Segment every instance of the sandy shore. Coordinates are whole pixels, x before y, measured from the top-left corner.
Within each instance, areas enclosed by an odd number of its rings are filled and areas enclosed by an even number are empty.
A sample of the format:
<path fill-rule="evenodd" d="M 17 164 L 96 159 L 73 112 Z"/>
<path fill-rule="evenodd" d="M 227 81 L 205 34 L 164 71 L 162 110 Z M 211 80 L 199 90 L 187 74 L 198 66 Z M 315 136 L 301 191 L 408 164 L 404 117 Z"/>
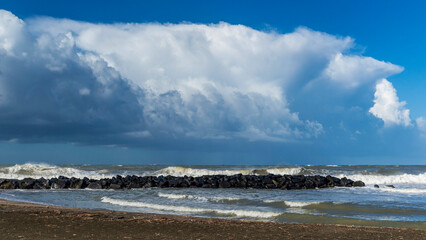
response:
<path fill-rule="evenodd" d="M 0 200 L 0 239 L 140 239 L 267 239 L 411 239 L 426 239 L 426 230 L 371 227 L 360 227 L 337 225 L 282 223 L 261 222 L 196 218 L 168 215 L 149 214 L 82 209 L 49 206 Z"/>

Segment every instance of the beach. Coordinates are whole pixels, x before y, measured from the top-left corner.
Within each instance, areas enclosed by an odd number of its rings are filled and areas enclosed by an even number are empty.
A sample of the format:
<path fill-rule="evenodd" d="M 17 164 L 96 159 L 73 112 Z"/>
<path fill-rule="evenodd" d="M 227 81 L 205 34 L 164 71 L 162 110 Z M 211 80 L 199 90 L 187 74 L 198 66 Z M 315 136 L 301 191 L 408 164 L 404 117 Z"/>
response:
<path fill-rule="evenodd" d="M 215 219 L 169 215 L 85 209 L 50 206 L 28 203 L 0 200 L 0 239 L 413 239 L 426 239 L 426 230 L 379 227 L 369 227 L 336 225 L 318 224 L 282 223 L 255 221 Z"/>
<path fill-rule="evenodd" d="M 0 165 L 0 179 L 21 179 L 21 183 L 12 185 L 9 181 L 3 180 L 0 187 L 8 188 L 0 191 L 0 199 L 46 205 L 85 209 L 100 209 L 112 211 L 153 214 L 174 215 L 212 219 L 218 219 L 310 224 L 336 224 L 360 226 L 426 229 L 426 186 L 424 182 L 426 175 L 426 167 L 422 166 L 246 166 L 163 166 L 141 165 L 68 165 L 25 164 L 21 165 Z M 367 185 L 363 187 L 337 187 L 284 190 L 279 188 L 283 176 L 290 179 L 294 186 L 307 183 L 310 177 L 293 178 L 301 174 L 306 176 L 327 175 L 363 181 Z M 93 180 L 92 184 L 100 182 L 103 189 L 90 188 L 79 189 L 70 182 L 79 182 L 76 177 L 81 179 L 87 177 Z M 272 179 L 272 185 L 266 189 L 254 184 L 250 179 L 262 179 L 263 184 Z M 213 181 L 211 177 L 200 177 L 205 175 L 218 176 L 224 180 Z M 235 177 L 241 178 L 242 187 L 235 182 Z M 162 185 L 164 179 L 169 179 L 169 186 Z M 37 184 L 27 178 L 40 179 Z M 196 180 L 204 182 L 191 187 Z M 32 185 L 23 184 L 23 178 L 27 182 Z M 176 176 L 174 182 L 170 176 Z M 229 183 L 226 189 L 223 183 Z M 34 189 L 26 189 L 31 185 Z M 184 185 L 188 180 L 190 184 Z"/>

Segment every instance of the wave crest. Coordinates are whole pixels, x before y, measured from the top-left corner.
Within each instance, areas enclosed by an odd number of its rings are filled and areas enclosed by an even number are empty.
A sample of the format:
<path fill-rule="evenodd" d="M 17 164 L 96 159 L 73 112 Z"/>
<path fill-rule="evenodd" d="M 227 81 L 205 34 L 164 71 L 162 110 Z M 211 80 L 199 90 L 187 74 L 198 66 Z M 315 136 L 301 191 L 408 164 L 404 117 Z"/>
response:
<path fill-rule="evenodd" d="M 265 200 L 262 202 L 269 203 L 284 203 L 286 206 L 294 208 L 296 207 L 298 208 L 302 208 L 311 205 L 316 205 L 321 203 L 323 202 L 302 202 L 294 201 L 276 200 Z"/>
<path fill-rule="evenodd" d="M 217 202 L 226 201 L 237 201 L 242 200 L 241 198 L 223 197 L 204 197 L 192 195 L 180 194 L 172 194 L 162 193 L 158 193 L 158 196 L 161 197 L 171 199 L 192 199 L 194 200 L 206 202 L 207 201 Z"/>
<path fill-rule="evenodd" d="M 214 169 L 204 168 L 196 168 L 177 166 L 164 167 L 166 168 L 147 170 L 143 168 L 130 172 L 132 174 L 143 176 L 158 176 L 162 175 L 181 176 L 186 176 L 199 177 L 205 175 L 234 175 L 238 174 L 249 175 L 266 175 L 270 174 L 281 175 L 297 175 L 302 174 L 307 176 L 312 175 L 330 175 L 341 178 L 346 177 L 355 181 L 360 180 L 367 184 L 413 184 L 417 185 L 426 183 L 426 172 L 416 173 L 396 173 L 387 171 L 382 173 L 374 171 L 370 172 L 365 170 L 361 171 L 357 170 L 353 171 L 334 169 L 330 169 L 327 167 L 314 169 L 306 167 L 276 167 L 254 168 L 218 168 Z M 60 176 L 82 178 L 87 177 L 92 179 L 111 178 L 117 174 L 124 175 L 129 174 L 127 169 L 118 168 L 106 170 L 106 169 L 93 168 L 97 170 L 83 170 L 76 166 L 61 166 L 39 163 L 35 164 L 31 163 L 21 164 L 17 164 L 12 166 L 0 167 L 0 178 L 12 179 L 35 178 L 51 178 Z"/>
<path fill-rule="evenodd" d="M 410 174 L 404 173 L 406 174 L 392 175 L 370 175 L 356 174 L 350 175 L 352 174 L 345 175 L 347 174 L 340 174 L 335 176 L 341 178 L 346 177 L 353 180 L 358 180 L 362 181 L 367 184 L 424 184 L 426 181 L 426 173 L 418 174 Z"/>
<path fill-rule="evenodd" d="M 385 192 L 392 192 L 397 193 L 412 194 L 416 195 L 421 194 L 426 194 L 426 189 L 410 188 L 381 188 L 377 189 L 377 190 Z"/>
<path fill-rule="evenodd" d="M 272 168 L 250 169 L 241 169 L 223 170 L 201 169 L 191 168 L 176 166 L 170 166 L 172 167 L 167 167 L 159 170 L 155 172 L 155 175 L 161 175 L 182 176 L 186 176 L 184 175 L 190 176 L 197 177 L 205 175 L 234 175 L 238 174 L 249 175 L 266 175 L 270 174 L 293 175 L 300 174 L 303 168 Z"/>
<path fill-rule="evenodd" d="M 37 164 L 26 163 L 26 164 L 19 165 L 17 164 L 13 166 L 0 168 L 0 178 L 13 179 L 17 179 L 32 178 L 36 179 L 42 177 L 47 179 L 56 177 L 63 176 L 71 178 L 71 177 L 82 178 L 87 177 L 93 179 L 109 178 L 113 176 L 106 174 L 106 171 L 87 171 L 74 168 L 70 167 L 63 167 L 41 163 Z"/>
<path fill-rule="evenodd" d="M 115 199 L 107 197 L 102 197 L 102 202 L 109 203 L 115 205 L 131 207 L 147 208 L 156 210 L 165 211 L 181 212 L 192 213 L 213 213 L 221 215 L 229 215 L 239 217 L 262 218 L 272 218 L 281 215 L 281 213 L 273 212 L 269 212 L 246 210 L 235 210 L 216 209 L 196 208 L 183 206 L 165 205 L 157 204 L 142 202 L 138 202 L 130 201 Z"/>

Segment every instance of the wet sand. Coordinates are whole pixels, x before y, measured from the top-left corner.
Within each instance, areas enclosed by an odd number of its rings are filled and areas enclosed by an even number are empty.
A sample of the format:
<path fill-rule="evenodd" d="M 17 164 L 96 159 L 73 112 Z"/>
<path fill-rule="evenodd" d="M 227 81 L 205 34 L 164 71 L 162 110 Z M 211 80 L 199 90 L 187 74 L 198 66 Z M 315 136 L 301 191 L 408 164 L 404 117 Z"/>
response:
<path fill-rule="evenodd" d="M 185 217 L 181 216 L 137 213 L 57 207 L 26 203 L 0 200 L 0 239 L 128 239 L 261 239 L 408 239 L 412 240 L 419 239 L 426 239 L 426 230 L 377 227 L 367 227 L 335 225 L 263 222 Z"/>

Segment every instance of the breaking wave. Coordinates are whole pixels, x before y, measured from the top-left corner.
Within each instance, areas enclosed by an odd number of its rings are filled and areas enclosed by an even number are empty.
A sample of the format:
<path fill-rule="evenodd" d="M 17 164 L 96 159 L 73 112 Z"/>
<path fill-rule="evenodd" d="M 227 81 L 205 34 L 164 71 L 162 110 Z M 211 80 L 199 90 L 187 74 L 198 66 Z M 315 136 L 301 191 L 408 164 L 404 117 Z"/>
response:
<path fill-rule="evenodd" d="M 207 201 L 215 202 L 228 201 L 237 201 L 242 200 L 241 198 L 223 197 L 205 197 L 192 195 L 180 194 L 173 194 L 161 193 L 161 192 L 157 194 L 159 195 L 157 196 L 170 199 L 192 199 L 194 200 L 206 202 Z"/>
<path fill-rule="evenodd" d="M 238 174 L 249 175 L 266 175 L 270 174 L 283 175 L 296 175 L 300 174 L 309 175 L 332 175 L 341 178 L 346 177 L 355 181 L 360 180 L 367 184 L 421 184 L 426 183 L 426 173 L 414 174 L 410 174 L 406 173 L 389 175 L 374 173 L 351 171 L 345 171 L 329 169 L 309 169 L 301 167 L 286 167 L 250 169 L 201 169 L 184 167 L 172 166 L 155 171 L 153 175 L 190 176 L 196 177 L 206 175 L 234 175 Z M 334 168 L 338 167 L 337 165 L 331 167 Z"/>
<path fill-rule="evenodd" d="M 143 166 L 134 168 L 129 173 L 129 168 L 115 167 L 109 167 L 106 169 L 101 166 L 94 166 L 88 169 L 85 167 L 81 169 L 82 166 L 59 166 L 40 163 L 34 164 L 30 162 L 25 164 L 0 167 L 0 178 L 14 179 L 33 178 L 49 178 L 61 176 L 81 178 L 86 177 L 93 179 L 110 178 L 118 174 L 122 175 L 133 174 L 141 176 L 158 176 L 162 175 L 199 177 L 205 175 L 234 175 L 238 174 L 249 175 L 266 175 L 270 174 L 283 175 L 296 175 L 300 174 L 309 175 L 330 175 L 341 178 L 346 177 L 355 181 L 360 180 L 367 184 L 424 184 L 426 181 L 426 172 L 398 172 L 389 170 L 385 171 L 352 170 L 349 168 L 344 169 L 340 166 L 334 167 L 324 166 L 306 167 L 275 167 L 253 168 L 218 167 L 206 168 L 196 168 L 177 166 L 172 166 L 161 168 L 147 168 Z"/>
<path fill-rule="evenodd" d="M 367 184 L 422 184 L 426 183 L 426 173 L 418 174 L 410 174 L 404 173 L 406 174 L 392 175 L 374 175 L 352 174 L 354 175 L 348 174 L 349 175 L 341 174 L 337 174 L 334 176 L 339 177 L 346 177 L 353 180 L 358 180 L 362 181 Z"/>
<path fill-rule="evenodd" d="M 401 193 L 408 194 L 426 194 L 426 189 L 410 188 L 380 188 L 376 190 L 387 192 Z"/>
<path fill-rule="evenodd" d="M 52 178 L 61 176 L 70 177 L 82 178 L 87 177 L 93 179 L 109 178 L 113 176 L 109 174 L 108 175 L 106 170 L 88 171 L 78 169 L 70 167 L 61 167 L 53 165 L 45 164 L 35 164 L 28 163 L 24 164 L 0 168 L 0 178 L 13 179 L 35 178 L 35 179 L 43 177 L 46 178 Z"/>
<path fill-rule="evenodd" d="M 284 203 L 286 206 L 294 208 L 296 207 L 300 208 L 305 207 L 311 205 L 316 205 L 321 203 L 323 202 L 305 202 L 293 201 L 275 200 L 265 200 L 262 202 L 269 203 Z"/>
<path fill-rule="evenodd" d="M 249 169 L 232 169 L 228 170 L 220 169 L 200 169 L 184 167 L 176 166 L 170 166 L 172 167 L 167 167 L 159 170 L 155 172 L 155 175 L 161 175 L 182 176 L 186 176 L 184 175 L 196 177 L 206 175 L 234 175 L 238 174 L 249 175 L 260 175 L 277 174 L 286 175 L 284 174 L 292 175 L 301 174 L 302 168 L 271 168 Z"/>
<path fill-rule="evenodd" d="M 221 215 L 229 215 L 239 217 L 262 218 L 272 218 L 281 215 L 281 213 L 273 212 L 254 211 L 248 210 L 232 210 L 218 209 L 196 208 L 183 206 L 165 205 L 157 204 L 142 202 L 138 202 L 130 201 L 115 199 L 107 197 L 102 197 L 102 202 L 109 203 L 115 205 L 131 207 L 146 208 L 163 211 L 183 212 L 190 213 L 213 213 Z"/>

